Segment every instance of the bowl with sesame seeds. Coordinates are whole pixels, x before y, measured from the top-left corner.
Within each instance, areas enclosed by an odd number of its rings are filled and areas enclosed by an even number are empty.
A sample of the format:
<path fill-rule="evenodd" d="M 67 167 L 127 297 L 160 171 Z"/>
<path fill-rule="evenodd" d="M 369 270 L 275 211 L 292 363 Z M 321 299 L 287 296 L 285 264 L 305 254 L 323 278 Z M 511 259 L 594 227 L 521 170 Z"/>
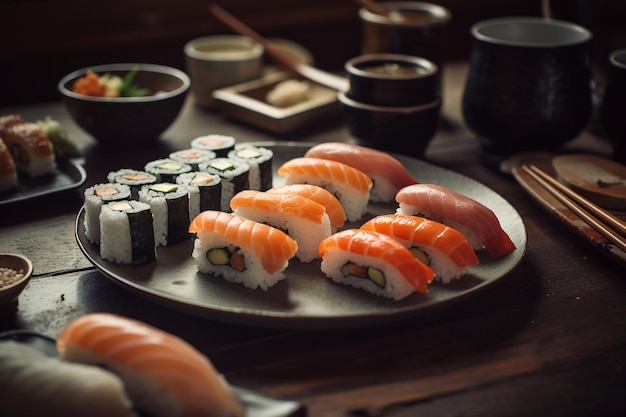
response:
<path fill-rule="evenodd" d="M 28 284 L 33 271 L 33 266 L 31 261 L 27 258 L 18 254 L 0 254 L 0 316 L 11 314 L 17 310 L 18 304 L 18 297 Z"/>

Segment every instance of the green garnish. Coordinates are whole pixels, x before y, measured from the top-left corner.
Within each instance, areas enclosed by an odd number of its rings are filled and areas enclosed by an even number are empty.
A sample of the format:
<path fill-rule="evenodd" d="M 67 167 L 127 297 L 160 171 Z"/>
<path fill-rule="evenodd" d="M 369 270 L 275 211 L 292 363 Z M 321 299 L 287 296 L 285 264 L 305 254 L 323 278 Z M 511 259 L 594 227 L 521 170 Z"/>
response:
<path fill-rule="evenodd" d="M 122 80 L 122 83 L 120 89 L 120 97 L 139 97 L 148 95 L 150 93 L 149 89 L 145 88 L 141 88 L 133 83 L 135 77 L 139 70 L 139 67 L 135 67 L 125 75 Z"/>

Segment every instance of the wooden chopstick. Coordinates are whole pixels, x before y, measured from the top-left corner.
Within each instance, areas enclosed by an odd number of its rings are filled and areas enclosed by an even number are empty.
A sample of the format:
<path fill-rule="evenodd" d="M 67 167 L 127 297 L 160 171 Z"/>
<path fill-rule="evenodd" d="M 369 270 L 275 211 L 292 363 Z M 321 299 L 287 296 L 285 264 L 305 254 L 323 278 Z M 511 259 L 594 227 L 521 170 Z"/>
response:
<path fill-rule="evenodd" d="M 622 250 L 626 252 L 626 239 L 625 237 L 626 227 L 622 221 L 577 193 L 566 187 L 540 169 L 533 165 L 529 166 L 525 165 L 521 167 L 526 172 L 556 198 L 589 225 Z M 612 229 L 614 226 L 617 230 Z"/>
<path fill-rule="evenodd" d="M 236 32 L 252 39 L 263 46 L 269 55 L 277 62 L 286 68 L 296 73 L 309 80 L 338 91 L 347 91 L 348 87 L 348 81 L 346 78 L 324 71 L 303 63 L 277 48 L 255 31 L 218 5 L 216 4 L 210 4 L 208 8 L 211 13 Z"/>

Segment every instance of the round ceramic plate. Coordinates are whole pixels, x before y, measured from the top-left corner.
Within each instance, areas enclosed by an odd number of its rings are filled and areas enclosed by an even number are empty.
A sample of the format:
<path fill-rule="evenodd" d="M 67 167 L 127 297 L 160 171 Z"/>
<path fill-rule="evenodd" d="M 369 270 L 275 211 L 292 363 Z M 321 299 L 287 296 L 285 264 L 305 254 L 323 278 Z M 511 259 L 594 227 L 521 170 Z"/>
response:
<path fill-rule="evenodd" d="M 111 263 L 100 258 L 98 247 L 88 242 L 84 229 L 84 208 L 79 212 L 76 222 L 76 238 L 83 252 L 95 266 L 116 283 L 131 291 L 168 307 L 220 321 L 255 326 L 289 328 L 329 328 L 367 326 L 395 321 L 461 300 L 496 282 L 515 269 L 524 256 L 527 240 L 525 225 L 516 210 L 502 197 L 487 187 L 469 178 L 413 158 L 395 155 L 418 181 L 442 185 L 475 199 L 493 210 L 516 246 L 516 251 L 496 259 L 492 258 L 484 251 L 478 251 L 480 264 L 472 267 L 469 274 L 446 285 L 435 281 L 430 285 L 428 294 L 416 293 L 400 301 L 385 299 L 351 287 L 334 283 L 321 272 L 319 260 L 304 264 L 294 258 L 286 270 L 286 278 L 266 291 L 249 289 L 237 284 L 226 282 L 223 278 L 198 272 L 191 254 L 193 244 L 191 240 L 169 247 L 158 247 L 156 262 L 140 267 Z M 274 153 L 274 169 L 286 161 L 303 155 L 309 149 L 308 145 L 272 142 L 254 144 L 270 148 Z M 384 204 L 371 204 L 364 221 L 376 215 L 395 212 L 396 203 Z M 274 186 L 283 185 L 283 179 L 275 174 Z M 348 223 L 345 228 L 361 226 Z"/>

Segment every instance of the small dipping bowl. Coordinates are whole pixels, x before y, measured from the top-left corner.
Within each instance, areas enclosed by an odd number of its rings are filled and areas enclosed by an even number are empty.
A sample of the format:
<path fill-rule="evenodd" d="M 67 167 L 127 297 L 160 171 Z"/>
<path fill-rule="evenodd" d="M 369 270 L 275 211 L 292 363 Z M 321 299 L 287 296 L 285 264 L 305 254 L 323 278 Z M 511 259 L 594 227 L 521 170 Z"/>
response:
<path fill-rule="evenodd" d="M 425 150 L 437 131 L 440 115 L 441 99 L 437 98 L 429 103 L 415 106 L 380 106 L 359 102 L 349 98 L 345 92 L 340 92 L 337 97 L 343 110 L 345 120 L 349 131 L 358 144 L 381 150 L 399 153 L 418 158 L 423 157 Z"/>
<path fill-rule="evenodd" d="M 379 106 L 418 106 L 433 102 L 441 96 L 438 76 L 439 70 L 437 65 L 426 59 L 413 56 L 397 54 L 370 54 L 356 57 L 347 61 L 345 67 L 350 86 L 347 97 L 359 102 Z"/>
<path fill-rule="evenodd" d="M 32 262 L 27 258 L 21 255 L 15 254 L 0 254 L 0 317 L 9 315 L 15 312 L 18 307 L 18 297 L 27 285 L 31 277 L 33 270 Z M 14 274 L 20 274 L 20 277 L 13 280 Z"/>

